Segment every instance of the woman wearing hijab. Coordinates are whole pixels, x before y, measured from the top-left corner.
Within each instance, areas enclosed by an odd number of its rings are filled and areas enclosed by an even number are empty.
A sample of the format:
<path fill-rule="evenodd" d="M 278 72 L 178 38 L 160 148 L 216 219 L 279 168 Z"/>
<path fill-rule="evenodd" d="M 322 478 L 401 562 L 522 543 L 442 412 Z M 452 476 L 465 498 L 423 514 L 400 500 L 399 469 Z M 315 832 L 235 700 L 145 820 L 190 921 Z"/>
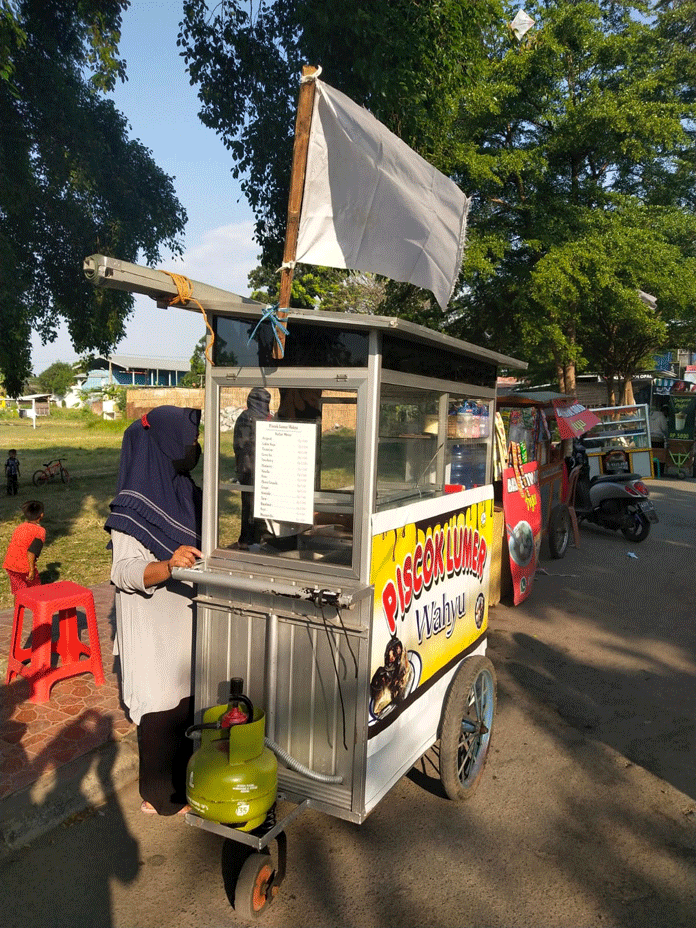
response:
<path fill-rule="evenodd" d="M 171 579 L 173 567 L 191 567 L 200 556 L 201 492 L 189 475 L 201 455 L 198 440 L 200 410 L 161 405 L 127 427 L 123 438 L 117 490 L 105 528 L 111 535 L 112 559 L 111 580 L 116 588 L 116 652 L 120 657 L 123 699 L 137 728 L 140 768 L 138 774 L 143 811 L 169 815 L 185 810 L 185 772 L 192 745 L 184 736 L 193 714 L 191 678 L 194 622 L 192 585 Z"/>

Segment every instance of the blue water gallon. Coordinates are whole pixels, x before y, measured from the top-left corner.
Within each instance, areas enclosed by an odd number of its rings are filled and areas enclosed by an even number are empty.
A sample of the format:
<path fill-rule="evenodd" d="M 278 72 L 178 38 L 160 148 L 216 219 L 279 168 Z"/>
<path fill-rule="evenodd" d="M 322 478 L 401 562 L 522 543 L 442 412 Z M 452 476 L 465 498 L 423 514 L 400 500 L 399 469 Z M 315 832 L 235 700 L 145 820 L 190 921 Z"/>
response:
<path fill-rule="evenodd" d="M 450 483 L 457 484 L 467 487 L 472 485 L 470 460 L 471 456 L 471 451 L 466 445 L 453 445 L 451 452 Z"/>

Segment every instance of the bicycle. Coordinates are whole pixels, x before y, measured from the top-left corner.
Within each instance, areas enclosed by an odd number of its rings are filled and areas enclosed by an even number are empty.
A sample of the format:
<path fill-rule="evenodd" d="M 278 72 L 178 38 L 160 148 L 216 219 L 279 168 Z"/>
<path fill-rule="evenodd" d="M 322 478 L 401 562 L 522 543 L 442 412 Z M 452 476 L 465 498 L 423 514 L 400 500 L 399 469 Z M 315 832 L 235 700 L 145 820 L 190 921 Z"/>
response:
<path fill-rule="evenodd" d="M 35 472 L 32 479 L 35 486 L 44 486 L 48 481 L 60 476 L 62 483 L 70 483 L 70 476 L 68 471 L 63 464 L 60 458 L 44 464 L 43 468 Z"/>

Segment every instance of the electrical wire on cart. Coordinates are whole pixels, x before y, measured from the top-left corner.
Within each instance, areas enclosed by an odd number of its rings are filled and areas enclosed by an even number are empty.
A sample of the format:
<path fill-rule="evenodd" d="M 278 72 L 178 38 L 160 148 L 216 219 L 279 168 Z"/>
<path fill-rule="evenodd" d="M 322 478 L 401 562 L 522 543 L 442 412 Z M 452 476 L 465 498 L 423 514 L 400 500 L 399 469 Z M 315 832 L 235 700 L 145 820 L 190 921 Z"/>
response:
<path fill-rule="evenodd" d="M 346 732 L 346 720 L 345 707 L 339 671 L 335 653 L 335 644 L 332 640 L 331 635 L 323 606 L 323 602 L 319 601 L 319 606 L 333 664 L 337 682 L 342 715 L 343 745 L 345 750 L 348 751 Z M 331 603 L 336 609 L 336 613 L 344 633 L 347 646 L 353 658 L 355 667 L 355 677 L 357 680 L 358 672 L 358 664 L 357 659 L 350 644 L 348 632 L 342 618 L 337 601 Z M 328 591 L 316 591 L 320 594 Z"/>

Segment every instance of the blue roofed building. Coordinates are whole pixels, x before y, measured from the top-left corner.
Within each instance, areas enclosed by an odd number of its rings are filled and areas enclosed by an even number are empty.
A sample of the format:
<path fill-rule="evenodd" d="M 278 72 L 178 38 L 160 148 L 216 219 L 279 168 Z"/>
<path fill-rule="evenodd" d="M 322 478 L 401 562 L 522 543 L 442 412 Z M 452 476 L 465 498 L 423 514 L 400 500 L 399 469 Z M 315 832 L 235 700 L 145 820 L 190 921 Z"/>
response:
<path fill-rule="evenodd" d="M 151 386 L 174 387 L 178 385 L 185 374 L 190 371 L 190 360 L 181 358 L 141 357 L 122 354 L 114 354 L 108 357 L 97 357 L 80 389 L 88 392 L 100 390 L 107 386 L 146 387 Z"/>

